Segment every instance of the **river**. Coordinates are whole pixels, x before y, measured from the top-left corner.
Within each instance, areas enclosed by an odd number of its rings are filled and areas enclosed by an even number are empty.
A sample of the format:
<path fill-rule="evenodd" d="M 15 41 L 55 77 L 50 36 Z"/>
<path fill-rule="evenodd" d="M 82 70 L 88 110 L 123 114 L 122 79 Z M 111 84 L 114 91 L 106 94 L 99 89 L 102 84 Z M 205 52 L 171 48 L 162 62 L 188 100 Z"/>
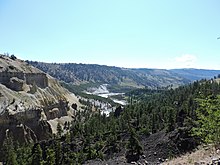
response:
<path fill-rule="evenodd" d="M 97 88 L 93 88 L 87 89 L 89 90 L 85 92 L 88 94 L 91 94 L 99 96 L 105 98 L 109 98 L 114 101 L 114 102 L 122 105 L 126 105 L 127 104 L 126 100 L 119 100 L 111 97 L 111 96 L 124 95 L 124 93 L 115 93 L 109 92 L 109 90 L 107 88 L 108 84 L 103 84 L 101 85 Z"/>

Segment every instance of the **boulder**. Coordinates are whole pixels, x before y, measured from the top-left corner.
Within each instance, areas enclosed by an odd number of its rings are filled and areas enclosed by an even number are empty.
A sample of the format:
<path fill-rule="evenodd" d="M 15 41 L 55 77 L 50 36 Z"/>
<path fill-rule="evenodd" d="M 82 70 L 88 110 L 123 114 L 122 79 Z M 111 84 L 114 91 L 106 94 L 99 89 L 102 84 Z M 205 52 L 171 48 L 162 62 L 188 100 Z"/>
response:
<path fill-rule="evenodd" d="M 12 77 L 7 85 L 7 87 L 8 87 L 13 90 L 16 91 L 22 91 L 23 90 L 24 82 L 24 81 L 16 77 Z"/>

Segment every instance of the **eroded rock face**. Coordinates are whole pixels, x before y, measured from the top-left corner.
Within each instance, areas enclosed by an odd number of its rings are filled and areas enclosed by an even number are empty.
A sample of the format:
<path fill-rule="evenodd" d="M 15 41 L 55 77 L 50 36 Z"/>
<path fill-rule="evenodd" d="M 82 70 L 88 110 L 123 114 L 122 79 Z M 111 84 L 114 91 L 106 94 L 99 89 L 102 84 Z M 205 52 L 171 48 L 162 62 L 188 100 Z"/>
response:
<path fill-rule="evenodd" d="M 26 82 L 28 85 L 32 85 L 36 84 L 37 86 L 41 88 L 45 88 L 48 87 L 48 79 L 45 73 L 26 73 L 25 76 Z"/>
<path fill-rule="evenodd" d="M 36 85 L 41 88 L 45 88 L 48 87 L 48 79 L 47 75 L 43 72 L 37 69 L 18 59 L 11 58 L 6 56 L 0 55 L 0 83 L 13 90 L 18 91 L 22 91 L 23 89 L 23 84 L 25 83 L 28 85 Z"/>
<path fill-rule="evenodd" d="M 14 140 L 15 139 L 20 143 L 29 143 L 36 142 L 37 140 L 37 138 L 33 130 L 28 127 L 28 126 L 21 124 L 11 124 L 10 127 L 7 125 L 1 125 L 0 130 L 0 140 L 2 141 L 4 140 L 6 136 L 12 136 Z"/>
<path fill-rule="evenodd" d="M 35 142 L 39 140 L 46 138 L 43 136 L 39 136 L 43 133 L 39 133 L 35 131 L 37 130 L 41 130 L 45 133 L 46 131 L 48 135 L 49 134 L 53 133 L 47 128 L 48 129 L 42 128 L 45 124 L 41 118 L 41 116 L 42 110 L 38 109 L 34 109 L 32 110 L 26 110 L 21 112 L 13 113 L 7 110 L 1 115 L 0 120 L 0 141 L 2 142 L 9 131 L 14 138 L 20 142 L 24 143 Z M 45 126 L 48 127 L 48 125 Z M 44 123 L 43 125 L 41 124 Z"/>
<path fill-rule="evenodd" d="M 12 77 L 11 79 L 10 77 L 10 80 L 7 84 L 10 89 L 17 91 L 22 91 L 23 90 L 24 82 L 24 81 L 16 77 Z"/>
<path fill-rule="evenodd" d="M 9 72 L 5 71 L 1 72 L 0 70 L 0 83 L 3 84 L 7 87 L 13 90 L 18 91 L 22 91 L 24 83 L 26 83 L 28 85 L 35 85 L 41 88 L 45 88 L 48 87 L 48 79 L 45 73 L 31 73 L 13 72 Z"/>
<path fill-rule="evenodd" d="M 46 101 L 42 102 L 42 104 L 37 105 L 26 102 L 25 97 L 24 101 L 17 101 L 18 98 L 11 99 L 13 100 L 3 103 L 7 105 L 1 107 L 0 116 L 0 144 L 6 135 L 6 130 L 16 135 L 16 139 L 18 139 L 26 143 L 29 142 L 33 142 L 50 138 L 53 134 L 52 129 L 48 121 L 53 119 L 62 117 L 63 116 L 67 116 L 67 112 L 69 109 L 68 103 L 65 99 L 61 99 L 56 101 L 52 101 L 46 104 L 45 103 Z M 10 96 L 3 95 L 0 99 L 5 99 Z M 45 92 L 44 94 L 43 96 L 45 96 Z"/>
<path fill-rule="evenodd" d="M 48 121 L 65 116 L 66 116 L 69 109 L 69 103 L 67 100 L 66 96 L 70 97 L 70 93 L 66 89 L 62 88 L 60 84 L 53 78 L 41 71 L 29 65 L 25 62 L 16 58 L 11 58 L 6 56 L 0 55 L 0 147 L 5 137 L 10 133 L 17 141 L 24 143 L 28 143 L 46 139 L 51 138 L 53 133 L 51 126 Z"/>
<path fill-rule="evenodd" d="M 8 131 L 14 135 L 19 142 L 29 143 L 30 142 L 35 142 L 40 140 L 44 140 L 52 137 L 52 130 L 50 125 L 47 120 L 49 120 L 61 117 L 67 115 L 68 106 L 68 102 L 63 100 L 59 100 L 57 103 L 51 104 L 51 105 L 47 107 L 28 109 L 19 109 L 16 102 L 15 102 L 1 113 L 0 120 L 0 142 L 2 142 Z"/>
<path fill-rule="evenodd" d="M 68 106 L 68 102 L 64 100 L 59 100 L 59 102 L 55 104 L 50 105 L 44 108 L 44 111 L 47 118 L 47 120 L 49 120 L 62 117 L 62 116 L 66 116 L 67 115 L 67 111 L 69 107 Z"/>

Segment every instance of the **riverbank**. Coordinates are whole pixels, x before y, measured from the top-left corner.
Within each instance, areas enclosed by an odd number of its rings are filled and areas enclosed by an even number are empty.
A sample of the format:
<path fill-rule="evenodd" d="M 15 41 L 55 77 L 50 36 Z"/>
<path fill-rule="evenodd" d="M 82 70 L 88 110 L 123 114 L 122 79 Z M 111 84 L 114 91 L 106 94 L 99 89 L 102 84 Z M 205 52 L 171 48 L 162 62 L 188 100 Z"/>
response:
<path fill-rule="evenodd" d="M 126 100 L 120 100 L 113 98 L 113 96 L 117 96 L 119 95 L 123 96 L 125 94 L 123 93 L 115 93 L 111 92 L 107 89 L 108 85 L 109 84 L 103 84 L 101 85 L 97 88 L 89 88 L 88 91 L 84 91 L 86 94 L 95 95 L 105 98 L 109 98 L 113 101 L 118 104 L 125 105 L 127 104 Z"/>

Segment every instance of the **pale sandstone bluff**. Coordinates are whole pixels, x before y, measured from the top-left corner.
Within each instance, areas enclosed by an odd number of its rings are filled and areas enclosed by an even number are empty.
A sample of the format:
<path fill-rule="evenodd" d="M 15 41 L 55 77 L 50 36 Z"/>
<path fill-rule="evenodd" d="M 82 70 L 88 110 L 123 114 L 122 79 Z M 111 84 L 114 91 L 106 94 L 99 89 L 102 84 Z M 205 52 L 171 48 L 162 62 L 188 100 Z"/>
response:
<path fill-rule="evenodd" d="M 54 128 L 61 118 L 61 122 L 70 121 L 73 116 L 76 109 L 74 110 L 71 105 L 75 103 L 79 105 L 77 98 L 72 94 L 61 86 L 58 81 L 41 71 L 35 68 L 23 61 L 18 59 L 14 56 L 9 57 L 9 56 L 0 55 L 0 141 L 2 142 L 7 135 L 10 134 L 18 141 L 27 143 L 50 138 L 57 129 Z"/>

